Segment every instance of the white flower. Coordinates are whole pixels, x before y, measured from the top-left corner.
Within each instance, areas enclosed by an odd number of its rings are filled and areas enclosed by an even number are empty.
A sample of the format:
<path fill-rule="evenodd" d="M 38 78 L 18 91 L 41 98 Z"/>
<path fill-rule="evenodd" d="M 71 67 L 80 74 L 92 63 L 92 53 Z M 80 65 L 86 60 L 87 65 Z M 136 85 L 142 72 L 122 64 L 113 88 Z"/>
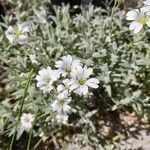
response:
<path fill-rule="evenodd" d="M 134 33 L 137 33 L 141 31 L 144 25 L 148 25 L 150 28 L 150 16 L 146 13 L 145 13 L 144 9 L 139 9 L 141 10 L 136 9 L 132 11 L 129 11 L 126 15 L 126 20 L 128 20 L 132 21 L 129 27 L 129 29 L 134 31 Z"/>
<path fill-rule="evenodd" d="M 80 65 L 80 61 L 77 59 L 73 59 L 72 56 L 68 55 L 67 56 L 63 56 L 62 59 L 62 60 L 57 61 L 55 64 L 56 68 L 58 68 L 58 70 L 62 76 L 66 77 L 65 76 L 72 73 L 76 68 L 76 67 Z"/>
<path fill-rule="evenodd" d="M 39 22 L 45 24 L 47 21 L 46 17 L 47 15 L 46 10 L 42 7 L 41 6 L 39 11 L 35 11 L 35 13 L 37 17 Z"/>
<path fill-rule="evenodd" d="M 64 95 L 65 96 L 60 99 L 55 100 L 51 105 L 53 111 L 54 111 L 58 114 L 62 114 L 62 113 L 66 114 L 70 112 L 71 108 L 68 104 L 71 102 L 71 98 Z"/>
<path fill-rule="evenodd" d="M 29 57 L 33 65 L 34 64 L 38 64 L 38 61 L 36 59 L 36 55 L 34 54 L 29 54 Z"/>
<path fill-rule="evenodd" d="M 23 44 L 28 42 L 29 35 L 31 31 L 31 27 L 27 24 L 23 23 L 24 24 L 18 24 L 16 28 L 14 28 L 11 26 L 9 27 L 5 33 L 6 36 L 10 43 L 17 42 L 20 44 Z"/>
<path fill-rule="evenodd" d="M 150 0 L 145 0 L 144 3 L 145 5 L 150 6 Z"/>
<path fill-rule="evenodd" d="M 65 114 L 57 114 L 56 117 L 58 123 L 60 123 L 67 124 L 68 122 L 68 118 L 69 116 Z"/>
<path fill-rule="evenodd" d="M 62 81 L 63 84 L 58 85 L 57 88 L 57 92 L 59 93 L 57 97 L 60 98 L 64 96 L 64 95 L 68 95 L 70 91 L 70 80 L 68 79 L 66 79 Z"/>
<path fill-rule="evenodd" d="M 90 78 L 88 77 L 92 74 L 93 70 L 91 68 L 87 68 L 87 67 L 86 65 L 83 69 L 81 66 L 78 66 L 72 77 L 70 81 L 71 86 L 70 87 L 71 90 L 74 90 L 74 92 L 80 95 L 83 95 L 81 94 L 86 95 L 88 92 L 88 87 L 94 88 L 94 89 L 98 88 L 99 80 L 95 78 Z"/>
<path fill-rule="evenodd" d="M 143 9 L 143 11 L 148 12 L 150 12 L 150 0 L 145 0 L 144 3 L 145 6 L 141 9 Z"/>
<path fill-rule="evenodd" d="M 54 81 L 56 81 L 59 77 L 59 75 L 56 70 L 52 70 L 50 67 L 46 67 L 48 68 L 45 68 L 41 70 L 38 72 L 40 74 L 36 76 L 37 83 L 37 87 L 41 88 L 39 89 L 41 90 L 45 93 L 46 93 L 50 92 L 53 88 L 53 85 L 52 85 Z"/>
<path fill-rule="evenodd" d="M 21 117 L 21 126 L 24 130 L 28 130 L 32 127 L 32 123 L 34 119 L 33 115 L 30 113 L 26 114 L 28 113 L 23 113 L 23 115 Z"/>

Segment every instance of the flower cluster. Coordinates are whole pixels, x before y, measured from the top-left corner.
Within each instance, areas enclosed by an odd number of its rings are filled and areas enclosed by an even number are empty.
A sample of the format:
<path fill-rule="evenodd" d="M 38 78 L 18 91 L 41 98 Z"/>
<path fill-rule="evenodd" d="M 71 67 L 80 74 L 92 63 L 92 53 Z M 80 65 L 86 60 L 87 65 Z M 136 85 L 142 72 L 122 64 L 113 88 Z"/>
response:
<path fill-rule="evenodd" d="M 72 56 L 68 55 L 62 57 L 61 60 L 57 61 L 56 60 L 55 67 L 58 69 L 54 70 L 53 70 L 49 67 L 43 69 L 39 71 L 37 76 L 36 77 L 37 83 L 37 87 L 45 93 L 50 93 L 55 87 L 55 82 L 59 80 L 60 81 L 62 81 L 62 83 L 57 85 L 56 89 L 57 93 L 56 92 L 57 95 L 56 100 L 51 104 L 52 109 L 56 114 L 56 118 L 58 122 L 67 123 L 68 119 L 68 114 L 70 113 L 71 109 L 69 105 L 72 99 L 71 96 L 72 92 L 81 96 L 82 95 L 86 95 L 88 92 L 90 87 L 95 89 L 98 88 L 99 80 L 95 78 L 90 78 L 90 74 L 91 76 L 93 72 L 93 68 L 87 68 L 87 65 L 83 66 L 78 59 L 73 59 Z"/>
<path fill-rule="evenodd" d="M 126 15 L 126 20 L 132 21 L 129 27 L 130 30 L 133 30 L 134 33 L 139 33 L 146 24 L 149 28 L 150 26 L 150 0 L 146 0 L 145 2 L 144 0 L 144 6 L 142 8 L 129 11 Z"/>

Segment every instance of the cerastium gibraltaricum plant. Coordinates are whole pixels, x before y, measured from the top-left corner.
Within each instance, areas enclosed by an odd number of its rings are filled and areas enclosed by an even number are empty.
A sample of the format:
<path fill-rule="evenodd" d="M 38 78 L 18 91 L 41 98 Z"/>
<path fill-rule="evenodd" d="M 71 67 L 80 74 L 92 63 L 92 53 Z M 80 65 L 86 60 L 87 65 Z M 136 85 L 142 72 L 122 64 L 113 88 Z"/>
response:
<path fill-rule="evenodd" d="M 10 149 L 17 143 L 15 139 L 20 140 L 25 133 L 29 133 L 28 147 L 26 144 L 24 148 L 30 149 L 32 136 L 42 138 L 32 147 L 37 148 L 40 142 L 50 138 L 56 144 L 57 139 L 61 138 L 66 142 L 59 142 L 60 147 L 66 148 L 64 143 L 88 145 L 101 149 L 101 140 L 105 139 L 99 131 L 99 119 L 104 110 L 106 115 L 108 110 L 113 110 L 125 108 L 132 108 L 139 114 L 145 117 L 149 117 L 150 85 L 150 48 L 148 35 L 149 31 L 141 32 L 135 36 L 131 36 L 123 20 L 125 20 L 125 11 L 114 12 L 113 17 L 102 9 L 89 6 L 88 10 L 82 9 L 81 14 L 71 17 L 69 14 L 69 7 L 55 8 L 55 17 L 41 7 L 37 10 L 34 6 L 28 11 L 22 11 L 19 4 L 19 8 L 15 11 L 13 16 L 7 14 L 4 19 L 5 23 L 1 24 L 6 29 L 5 33 L 0 27 L 0 64 L 3 64 L 2 74 L 0 74 L 0 78 L 5 85 L 0 96 L 1 103 L 0 106 L 0 130 L 5 137 L 12 137 Z M 137 10 L 129 12 L 126 19 L 132 21 L 130 28 L 135 33 L 139 32 L 145 26 L 149 25 L 149 1 L 144 1 L 144 9 Z M 70 131 L 79 130 L 75 134 Z"/>

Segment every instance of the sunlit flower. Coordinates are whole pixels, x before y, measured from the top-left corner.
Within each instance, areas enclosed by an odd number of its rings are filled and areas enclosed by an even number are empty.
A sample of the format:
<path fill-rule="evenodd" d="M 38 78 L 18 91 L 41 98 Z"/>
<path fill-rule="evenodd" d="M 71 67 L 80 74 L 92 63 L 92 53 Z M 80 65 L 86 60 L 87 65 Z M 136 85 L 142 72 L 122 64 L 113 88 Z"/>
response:
<path fill-rule="evenodd" d="M 60 98 L 64 96 L 64 95 L 68 95 L 70 91 L 70 80 L 68 79 L 66 79 L 62 81 L 63 84 L 58 85 L 57 88 L 58 96 L 56 97 Z"/>
<path fill-rule="evenodd" d="M 144 3 L 145 6 L 142 8 L 145 12 L 150 12 L 150 0 L 145 0 Z"/>
<path fill-rule="evenodd" d="M 48 68 L 45 68 L 41 70 L 38 72 L 40 74 L 36 76 L 37 83 L 37 87 L 41 88 L 39 89 L 41 90 L 45 93 L 49 93 L 53 88 L 53 85 L 52 85 L 54 81 L 56 81 L 59 77 L 59 75 L 56 70 L 52 70 L 50 67 L 46 67 Z"/>
<path fill-rule="evenodd" d="M 32 123 L 34 120 L 34 118 L 32 114 L 30 113 L 26 114 L 28 113 L 23 113 L 23 115 L 21 117 L 21 126 L 24 130 L 28 130 L 32 127 Z"/>
<path fill-rule="evenodd" d="M 134 9 L 136 10 L 129 11 L 126 15 L 126 19 L 132 21 L 129 27 L 130 30 L 133 30 L 134 33 L 137 33 L 141 31 L 144 25 L 148 25 L 150 28 L 150 16 L 146 13 L 145 12 L 143 9 L 137 10 L 139 9 Z"/>
<path fill-rule="evenodd" d="M 150 6 L 150 0 L 145 0 L 144 3 L 146 5 Z"/>
<path fill-rule="evenodd" d="M 56 100 L 51 104 L 52 110 L 58 114 L 66 113 L 64 114 L 66 114 L 70 112 L 71 108 L 68 104 L 71 102 L 71 98 L 64 95 L 65 96 L 60 98 L 62 99 L 58 99 Z"/>
<path fill-rule="evenodd" d="M 83 66 L 85 67 L 83 68 L 80 66 L 79 65 L 73 74 L 72 77 L 70 81 L 71 86 L 70 87 L 71 90 L 74 90 L 74 92 L 80 95 L 83 95 L 81 94 L 86 95 L 88 92 L 88 87 L 94 88 L 94 89 L 98 88 L 99 80 L 95 78 L 89 78 L 93 71 L 91 68 L 87 68 L 87 66 Z"/>
<path fill-rule="evenodd" d="M 5 33 L 6 36 L 10 43 L 18 42 L 20 44 L 24 44 L 28 42 L 30 31 L 31 33 L 31 28 L 28 24 L 22 23 L 24 24 L 17 24 L 17 26 L 18 27 L 14 28 L 11 26 L 9 27 Z"/>
<path fill-rule="evenodd" d="M 60 123 L 67 124 L 68 122 L 68 117 L 70 117 L 66 114 L 57 114 L 56 117 L 58 123 Z"/>
<path fill-rule="evenodd" d="M 76 68 L 76 67 L 80 65 L 80 61 L 77 59 L 73 59 L 72 56 L 68 55 L 67 56 L 63 56 L 62 59 L 62 60 L 57 61 L 55 64 L 56 68 L 58 68 L 58 70 L 62 76 L 65 76 L 72 73 Z"/>

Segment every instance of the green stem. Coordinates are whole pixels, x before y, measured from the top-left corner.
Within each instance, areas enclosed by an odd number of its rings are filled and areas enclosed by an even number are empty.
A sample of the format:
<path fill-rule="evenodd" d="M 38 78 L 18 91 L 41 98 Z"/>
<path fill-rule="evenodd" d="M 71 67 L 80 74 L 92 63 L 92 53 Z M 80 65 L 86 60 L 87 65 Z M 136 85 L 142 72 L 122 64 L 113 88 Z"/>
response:
<path fill-rule="evenodd" d="M 15 133 L 13 135 L 9 149 L 10 150 L 12 150 L 13 144 L 16 136 L 17 130 L 20 120 L 21 116 L 24 103 L 27 93 L 28 88 L 30 83 L 33 70 L 33 68 L 30 72 L 29 77 L 26 84 L 24 92 L 23 99 L 22 99 L 20 108 L 19 113 L 17 120 L 15 129 Z"/>
<path fill-rule="evenodd" d="M 30 150 L 31 137 L 32 135 L 33 127 L 35 123 L 36 117 L 37 119 L 38 112 L 37 110 L 35 117 L 34 122 L 33 120 L 32 128 L 30 130 L 29 138 L 27 146 L 27 150 Z"/>

